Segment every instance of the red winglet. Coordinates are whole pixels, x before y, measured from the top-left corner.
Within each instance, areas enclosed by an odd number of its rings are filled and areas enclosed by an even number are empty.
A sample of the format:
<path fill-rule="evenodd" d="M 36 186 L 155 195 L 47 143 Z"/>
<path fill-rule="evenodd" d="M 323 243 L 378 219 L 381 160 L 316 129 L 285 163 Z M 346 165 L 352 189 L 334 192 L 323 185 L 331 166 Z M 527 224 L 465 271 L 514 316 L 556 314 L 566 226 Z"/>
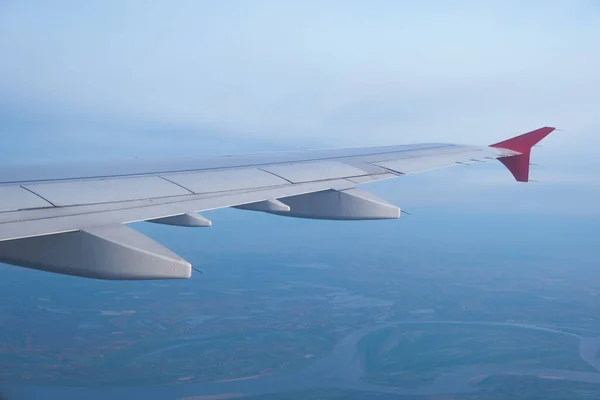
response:
<path fill-rule="evenodd" d="M 556 129 L 553 127 L 544 127 L 518 136 L 492 145 L 489 147 L 502 148 L 512 150 L 522 154 L 511 156 L 498 158 L 510 171 L 517 181 L 522 182 L 528 182 L 529 175 L 530 157 L 531 148 Z"/>

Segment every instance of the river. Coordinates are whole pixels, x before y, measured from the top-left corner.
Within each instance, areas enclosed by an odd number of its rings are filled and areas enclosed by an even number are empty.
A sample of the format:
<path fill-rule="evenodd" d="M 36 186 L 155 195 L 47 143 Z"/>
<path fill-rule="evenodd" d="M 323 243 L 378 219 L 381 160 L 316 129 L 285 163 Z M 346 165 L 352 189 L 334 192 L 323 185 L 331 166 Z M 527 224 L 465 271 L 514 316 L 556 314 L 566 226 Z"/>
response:
<path fill-rule="evenodd" d="M 142 398 L 152 400 L 189 398 L 218 395 L 222 398 L 250 395 L 321 389 L 337 389 L 396 394 L 456 394 L 473 392 L 479 389 L 473 384 L 480 376 L 501 374 L 543 376 L 572 381 L 594 383 L 600 384 L 600 372 L 586 372 L 568 370 L 489 365 L 458 366 L 451 372 L 439 375 L 433 381 L 418 387 L 408 388 L 384 386 L 366 383 L 361 380 L 364 373 L 357 350 L 357 344 L 365 336 L 380 329 L 409 324 L 452 324 L 494 326 L 509 326 L 521 329 L 537 330 L 576 337 L 580 339 L 579 356 L 595 369 L 600 371 L 600 361 L 596 356 L 600 348 L 600 337 L 581 336 L 561 329 L 577 330 L 573 328 L 499 322 L 425 321 L 401 321 L 391 323 L 384 323 L 352 331 L 336 345 L 330 354 L 299 371 L 283 371 L 273 374 L 245 380 L 184 384 L 171 386 L 131 388 L 125 387 L 112 388 L 82 387 L 29 387 L 13 388 L 10 393 L 20 399 L 58 399 L 71 400 L 84 398 L 91 400 Z"/>

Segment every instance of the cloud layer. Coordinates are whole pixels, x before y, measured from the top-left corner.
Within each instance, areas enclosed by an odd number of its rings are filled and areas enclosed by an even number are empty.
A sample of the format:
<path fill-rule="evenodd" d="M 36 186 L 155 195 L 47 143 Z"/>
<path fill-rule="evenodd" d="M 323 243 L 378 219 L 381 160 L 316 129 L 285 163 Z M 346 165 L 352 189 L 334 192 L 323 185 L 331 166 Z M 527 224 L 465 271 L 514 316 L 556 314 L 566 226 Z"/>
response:
<path fill-rule="evenodd" d="M 398 192 L 382 183 L 381 190 L 405 204 L 460 204 L 476 208 L 520 207 L 532 211 L 567 209 L 596 214 L 600 166 L 597 155 L 600 101 L 600 7 L 596 0 L 546 1 L 382 1 L 198 1 L 56 1 L 51 3 L 9 0 L 0 3 L 0 130 L 5 140 L 1 155 L 6 159 L 33 158 L 106 158 L 128 156 L 186 155 L 295 148 L 409 143 L 434 141 L 481 144 L 492 143 L 543 125 L 555 125 L 567 130 L 553 135 L 535 152 L 534 161 L 543 165 L 532 174 L 544 184 L 536 189 L 506 185 L 512 178 L 499 166 L 494 170 L 445 171 L 403 180 Z"/>
<path fill-rule="evenodd" d="M 485 144 L 530 129 L 553 123 L 576 133 L 578 139 L 591 139 L 598 125 L 600 53 L 596 51 L 600 33 L 600 13 L 596 1 L 434 1 L 414 2 L 380 1 L 284 2 L 280 1 L 222 2 L 67 1 L 48 3 L 7 1 L 0 13 L 0 51 L 5 55 L 0 62 L 0 97 L 14 103 L 71 110 L 75 113 L 159 124 L 207 128 L 281 140 L 310 138 L 332 145 L 384 144 L 442 140 Z"/>

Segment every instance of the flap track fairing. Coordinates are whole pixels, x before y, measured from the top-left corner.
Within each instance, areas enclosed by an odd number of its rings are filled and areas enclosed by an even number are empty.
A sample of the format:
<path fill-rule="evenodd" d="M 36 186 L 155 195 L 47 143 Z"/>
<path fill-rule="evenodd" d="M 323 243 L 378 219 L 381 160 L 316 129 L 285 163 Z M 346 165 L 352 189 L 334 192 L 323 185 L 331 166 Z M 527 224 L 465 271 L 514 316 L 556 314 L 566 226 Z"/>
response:
<path fill-rule="evenodd" d="M 339 191 L 333 190 L 329 190 L 288 197 L 279 200 L 290 207 L 290 211 L 286 212 L 269 212 L 274 214 L 293 217 L 313 219 L 340 220 L 364 220 L 397 219 L 400 215 L 400 209 L 396 206 L 389 203 L 365 191 L 355 188 Z"/>
<path fill-rule="evenodd" d="M 51 272 L 99 279 L 122 280 L 173 279 L 190 278 L 192 265 L 163 246 L 144 235 L 124 225 L 114 225 L 71 232 L 47 235 L 0 242 L 0 262 Z"/>

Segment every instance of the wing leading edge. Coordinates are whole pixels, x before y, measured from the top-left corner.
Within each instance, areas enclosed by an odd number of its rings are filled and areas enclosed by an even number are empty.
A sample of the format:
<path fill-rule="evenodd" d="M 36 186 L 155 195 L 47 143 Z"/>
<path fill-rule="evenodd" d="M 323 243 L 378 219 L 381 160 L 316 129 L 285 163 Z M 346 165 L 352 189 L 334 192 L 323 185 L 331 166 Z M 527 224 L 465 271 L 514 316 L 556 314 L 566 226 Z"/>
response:
<path fill-rule="evenodd" d="M 444 144 L 431 144 L 354 149 L 324 150 L 188 159 L 146 161 L 114 165 L 89 165 L 78 168 L 29 166 L 0 171 L 0 262 L 57 273 L 100 279 L 167 279 L 190 278 L 192 265 L 161 245 L 123 224 L 141 221 L 189 227 L 209 227 L 213 223 L 196 212 L 219 208 L 229 207 L 299 218 L 341 220 L 395 219 L 400 216 L 400 208 L 355 187 L 362 184 L 430 170 L 497 159 L 504 164 L 519 182 L 528 182 L 531 148 L 555 129 L 546 127 L 485 147 Z"/>

